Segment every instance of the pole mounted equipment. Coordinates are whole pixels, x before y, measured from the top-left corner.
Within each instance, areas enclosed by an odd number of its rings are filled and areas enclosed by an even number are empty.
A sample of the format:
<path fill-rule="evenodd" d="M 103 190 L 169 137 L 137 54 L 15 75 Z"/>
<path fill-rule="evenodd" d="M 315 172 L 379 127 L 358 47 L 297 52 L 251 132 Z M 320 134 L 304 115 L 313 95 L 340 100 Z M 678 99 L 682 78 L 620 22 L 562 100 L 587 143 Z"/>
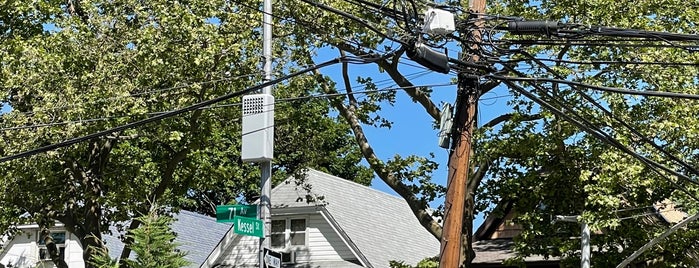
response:
<path fill-rule="evenodd" d="M 455 30 L 455 21 L 454 16 L 451 12 L 444 10 L 432 8 L 428 8 L 425 14 L 423 30 L 424 33 L 435 35 L 445 35 L 453 33 Z"/>
<path fill-rule="evenodd" d="M 438 140 L 438 145 L 443 148 L 448 149 L 450 148 L 450 142 L 452 130 L 453 122 L 452 116 L 453 114 L 452 109 L 452 105 L 449 103 L 444 103 L 440 113 L 440 126 Z"/>
<path fill-rule="evenodd" d="M 241 157 L 244 162 L 252 162 L 271 161 L 273 158 L 274 124 L 274 97 L 269 94 L 255 94 L 253 95 L 247 95 L 243 97 L 242 112 L 242 144 Z"/>
<path fill-rule="evenodd" d="M 509 21 L 507 29 L 510 33 L 520 35 L 534 35 L 541 34 L 549 36 L 558 34 L 559 24 L 557 21 Z"/>
<path fill-rule="evenodd" d="M 406 52 L 407 56 L 414 61 L 419 64 L 433 71 L 443 73 L 449 73 L 450 69 L 449 64 L 449 59 L 446 53 L 441 53 L 433 50 L 425 44 L 418 42 L 414 42 L 416 43 L 411 43 Z"/>

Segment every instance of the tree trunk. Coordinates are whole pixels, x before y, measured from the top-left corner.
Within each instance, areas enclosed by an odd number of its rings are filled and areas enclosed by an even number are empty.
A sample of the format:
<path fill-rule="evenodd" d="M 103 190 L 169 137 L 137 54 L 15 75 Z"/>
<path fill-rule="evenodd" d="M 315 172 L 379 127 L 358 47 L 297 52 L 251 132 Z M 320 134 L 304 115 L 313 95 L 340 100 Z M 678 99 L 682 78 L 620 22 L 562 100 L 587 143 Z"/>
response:
<path fill-rule="evenodd" d="M 90 263 L 95 253 L 99 251 L 96 250 L 106 247 L 105 246 L 102 241 L 100 231 L 95 232 L 93 231 L 86 236 L 81 239 L 80 240 L 83 247 L 83 259 L 85 262 L 85 268 L 98 268 Z"/>
<path fill-rule="evenodd" d="M 200 143 L 196 142 L 192 142 L 182 150 L 174 153 L 166 165 L 163 171 L 163 177 L 160 184 L 153 191 L 153 202 L 156 202 L 166 191 L 172 184 L 174 178 L 174 174 L 179 164 L 184 161 L 190 153 L 199 149 L 202 147 Z M 128 264 L 124 261 L 128 259 L 131 252 L 130 245 L 133 241 L 133 239 L 129 237 L 123 241 L 124 244 L 119 261 L 119 267 L 125 268 Z M 199 121 L 198 121 L 202 114 L 202 110 L 198 110 L 193 112 L 193 113 L 189 120 L 191 137 L 195 136 L 199 126 Z M 128 228 L 127 231 L 134 230 L 140 226 L 141 222 L 135 219 L 133 219 Z M 150 209 L 150 207 L 143 207 L 141 211 L 137 212 L 145 215 Z M 199 97 L 200 101 L 203 97 L 203 90 Z"/>
<path fill-rule="evenodd" d="M 41 231 L 41 235 L 45 245 L 48 253 L 53 263 L 59 268 L 69 268 L 63 256 L 60 255 L 60 252 L 54 241 L 48 228 L 43 227 Z"/>
<path fill-rule="evenodd" d="M 365 135 L 358 119 L 355 113 L 355 105 L 353 105 L 352 97 L 347 97 L 350 98 L 350 106 L 344 105 L 341 100 L 335 100 L 330 102 L 340 113 L 350 126 L 362 154 L 376 174 L 390 187 L 395 191 L 407 202 L 413 213 L 419 221 L 421 225 L 437 239 L 441 238 L 442 232 L 442 227 L 433 219 L 431 214 L 426 208 L 426 204 L 417 198 L 408 187 L 401 181 L 390 173 L 383 161 L 378 158 Z M 326 93 L 338 94 L 336 90 L 328 86 L 326 82 L 320 77 L 319 82 Z M 347 92 L 351 92 L 351 87 L 345 84 Z M 346 75 L 346 69 L 342 73 Z M 316 71 L 316 75 L 321 76 Z"/>

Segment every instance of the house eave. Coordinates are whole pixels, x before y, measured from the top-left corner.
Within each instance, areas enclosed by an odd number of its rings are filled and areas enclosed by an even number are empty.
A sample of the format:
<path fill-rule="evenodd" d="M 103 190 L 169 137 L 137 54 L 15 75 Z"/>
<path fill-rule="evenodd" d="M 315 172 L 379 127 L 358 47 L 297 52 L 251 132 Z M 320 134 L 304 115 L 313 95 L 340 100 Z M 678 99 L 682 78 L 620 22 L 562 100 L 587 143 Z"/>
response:
<path fill-rule="evenodd" d="M 320 213 L 331 226 L 336 233 L 338 234 L 345 244 L 349 247 L 351 251 L 357 258 L 360 262 L 363 267 L 369 267 L 373 268 L 373 265 L 369 261 L 367 257 L 361 252 L 357 246 L 351 239 L 327 210 L 325 207 L 321 207 Z"/>

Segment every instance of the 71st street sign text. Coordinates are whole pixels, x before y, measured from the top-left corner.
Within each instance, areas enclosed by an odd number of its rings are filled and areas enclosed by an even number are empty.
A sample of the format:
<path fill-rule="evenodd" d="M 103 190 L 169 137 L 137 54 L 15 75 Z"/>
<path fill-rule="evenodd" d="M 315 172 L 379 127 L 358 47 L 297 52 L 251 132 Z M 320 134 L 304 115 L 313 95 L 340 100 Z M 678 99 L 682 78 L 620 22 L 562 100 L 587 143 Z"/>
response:
<path fill-rule="evenodd" d="M 217 222 L 234 222 L 234 217 L 239 216 L 251 218 L 257 218 L 257 205 L 222 205 L 216 207 L 216 214 Z"/>

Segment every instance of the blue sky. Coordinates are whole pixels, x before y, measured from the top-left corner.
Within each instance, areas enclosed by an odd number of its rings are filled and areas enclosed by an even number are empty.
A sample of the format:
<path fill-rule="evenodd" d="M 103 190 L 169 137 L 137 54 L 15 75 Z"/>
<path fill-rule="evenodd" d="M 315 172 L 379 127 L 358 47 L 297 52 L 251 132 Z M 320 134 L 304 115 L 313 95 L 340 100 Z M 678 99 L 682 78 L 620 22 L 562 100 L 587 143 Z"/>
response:
<path fill-rule="evenodd" d="M 398 91 L 396 95 L 396 101 L 394 106 L 384 105 L 380 114 L 393 123 L 390 129 L 365 126 L 364 130 L 377 155 L 385 161 L 398 154 L 404 157 L 411 155 L 428 156 L 432 153 L 436 156 L 433 160 L 439 163 L 439 168 L 433 175 L 433 181 L 442 185 L 446 184 L 447 173 L 448 151 L 438 146 L 438 130 L 433 128 L 433 119 L 426 113 L 421 105 L 412 101 L 404 91 Z M 455 75 L 451 74 L 447 75 L 434 72 L 426 72 L 426 68 L 418 68 L 416 63 L 404 57 L 399 68 L 404 75 L 419 74 L 410 81 L 415 85 L 442 85 L 433 88 L 432 101 L 440 107 L 442 102 L 448 102 L 453 104 L 456 96 L 456 85 L 442 86 L 454 81 Z M 497 89 L 490 93 L 485 95 L 479 105 L 479 122 L 484 122 L 504 112 L 506 99 L 500 97 L 509 95 L 507 91 L 502 89 Z M 387 74 L 380 72 L 376 64 L 364 64 L 360 65 L 350 65 L 349 70 L 351 80 L 356 87 L 356 76 L 370 77 L 375 81 L 391 80 Z M 341 76 L 341 65 L 335 65 L 321 69 L 324 74 L 331 76 L 340 86 Z M 316 62 L 322 62 L 339 56 L 336 50 L 322 49 L 320 53 L 316 58 Z M 395 195 L 398 195 L 381 180 L 376 178 L 372 182 L 373 188 Z M 431 203 L 431 207 L 435 208 L 444 202 L 443 197 Z M 391 82 L 382 84 L 379 89 L 397 87 Z M 449 47 L 449 57 L 456 57 L 455 52 L 459 48 Z M 477 217 L 474 228 L 478 227 L 482 221 L 482 217 Z M 1 106 L 0 113 L 9 111 L 9 106 Z M 359 91 L 363 89 L 355 89 Z"/>
<path fill-rule="evenodd" d="M 412 154 L 426 157 L 433 152 L 435 157 L 433 160 L 439 163 L 439 168 L 433 175 L 433 181 L 442 185 L 446 185 L 447 173 L 448 151 L 438 146 L 438 130 L 433 128 L 433 119 L 426 113 L 421 105 L 413 102 L 411 98 L 404 91 L 398 91 L 395 106 L 383 105 L 380 114 L 394 123 L 390 129 L 365 126 L 365 132 L 378 157 L 385 161 L 397 154 L 405 157 Z M 479 103 L 478 119 L 481 124 L 507 111 L 506 104 L 509 94 L 506 89 L 498 88 L 486 94 Z M 370 77 L 375 81 L 380 81 L 389 78 L 387 74 L 379 72 L 378 67 L 372 63 L 362 65 L 349 65 L 350 80 L 355 83 L 357 76 Z M 428 73 L 410 81 L 415 85 L 440 85 L 452 82 L 455 76 L 433 72 Z M 433 87 L 432 101 L 440 107 L 442 102 L 454 103 L 456 96 L 456 85 Z M 426 71 L 424 68 L 416 68 L 409 65 L 418 65 L 405 57 L 399 67 L 404 75 Z M 341 69 L 339 65 L 323 68 L 321 72 L 331 77 L 336 81 L 341 81 Z M 372 182 L 372 187 L 397 196 L 397 194 L 380 179 L 376 178 Z M 315 62 L 321 62 L 339 56 L 336 51 L 331 52 L 321 51 Z M 444 202 L 444 198 L 439 198 L 429 205 L 435 208 Z M 477 216 L 474 223 L 474 229 L 480 226 L 483 220 L 482 216 Z M 397 87 L 391 83 L 388 87 Z M 449 54 L 454 54 L 452 49 Z M 343 91 L 340 85 L 339 91 Z"/>

